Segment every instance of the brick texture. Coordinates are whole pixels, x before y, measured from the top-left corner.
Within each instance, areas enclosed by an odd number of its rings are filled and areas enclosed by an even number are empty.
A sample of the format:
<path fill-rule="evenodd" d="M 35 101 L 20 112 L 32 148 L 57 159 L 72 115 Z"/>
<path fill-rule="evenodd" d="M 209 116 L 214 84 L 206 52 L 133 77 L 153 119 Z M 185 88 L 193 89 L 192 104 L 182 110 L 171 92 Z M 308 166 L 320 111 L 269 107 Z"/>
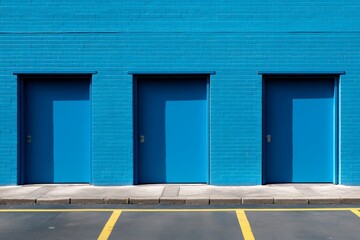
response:
<path fill-rule="evenodd" d="M 138 70 L 144 72 L 217 71 L 210 79 L 211 104 L 210 115 L 210 183 L 216 185 L 253 185 L 262 183 L 262 78 L 256 71 L 347 71 L 340 79 L 339 154 L 339 180 L 341 184 L 360 185 L 360 4 L 359 0 L 335 1 L 295 1 L 275 0 L 239 1 L 235 0 L 209 1 L 203 0 L 189 1 L 141 0 L 133 1 L 98 0 L 88 1 L 35 0 L 31 1 L 0 1 L 0 185 L 17 184 L 18 176 L 17 79 L 13 72 L 99 71 L 92 80 L 92 185 L 125 185 L 134 183 L 133 150 L 132 76 L 127 71 Z"/>

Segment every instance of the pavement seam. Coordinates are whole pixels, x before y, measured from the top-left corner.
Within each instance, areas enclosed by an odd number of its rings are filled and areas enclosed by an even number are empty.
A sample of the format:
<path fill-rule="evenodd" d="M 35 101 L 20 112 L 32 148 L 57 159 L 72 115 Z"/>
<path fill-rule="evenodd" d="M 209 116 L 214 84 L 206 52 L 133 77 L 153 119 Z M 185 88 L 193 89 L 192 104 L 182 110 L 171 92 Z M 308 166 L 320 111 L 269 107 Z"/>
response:
<path fill-rule="evenodd" d="M 163 189 L 160 195 L 160 197 L 162 197 L 165 191 L 165 187 L 167 186 L 163 186 Z"/>
<path fill-rule="evenodd" d="M 37 197 L 40 198 L 54 190 L 58 188 L 58 186 L 53 186 L 55 187 L 50 186 L 46 186 L 50 189 L 49 190 L 43 193 L 39 196 Z"/>
<path fill-rule="evenodd" d="M 170 185 L 168 186 L 164 186 L 163 193 L 162 191 L 161 197 L 178 197 L 180 189 L 180 186 L 176 185 Z"/>

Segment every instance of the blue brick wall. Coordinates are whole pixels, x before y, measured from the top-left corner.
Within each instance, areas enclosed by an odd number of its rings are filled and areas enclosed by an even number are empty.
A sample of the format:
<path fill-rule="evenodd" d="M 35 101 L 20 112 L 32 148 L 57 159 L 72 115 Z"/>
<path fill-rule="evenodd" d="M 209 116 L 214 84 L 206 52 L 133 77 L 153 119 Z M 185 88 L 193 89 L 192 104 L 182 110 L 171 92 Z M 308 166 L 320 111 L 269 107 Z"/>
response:
<path fill-rule="evenodd" d="M 262 162 L 262 77 L 256 73 L 260 70 L 279 71 L 347 71 L 340 79 L 340 184 L 360 184 L 360 100 L 360 2 L 356 0 L 311 2 L 307 1 L 262 0 L 250 1 L 225 0 L 221 1 L 166 1 L 162 0 L 114 1 L 87 1 L 41 0 L 25 1 L 0 1 L 0 184 L 17 184 L 17 80 L 13 72 L 99 71 L 92 79 L 92 183 L 96 185 L 110 185 L 133 184 L 132 77 L 126 73 L 133 70 L 158 72 L 201 71 L 217 71 L 210 79 L 211 103 L 211 151 L 211 185 L 245 185 L 262 184 Z"/>

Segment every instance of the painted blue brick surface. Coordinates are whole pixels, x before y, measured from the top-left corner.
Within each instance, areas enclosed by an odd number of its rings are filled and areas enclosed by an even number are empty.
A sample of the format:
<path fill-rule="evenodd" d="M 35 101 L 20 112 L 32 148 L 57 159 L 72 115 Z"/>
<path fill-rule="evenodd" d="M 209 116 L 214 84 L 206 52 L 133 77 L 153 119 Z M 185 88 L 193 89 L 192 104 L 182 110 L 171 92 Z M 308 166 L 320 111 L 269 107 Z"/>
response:
<path fill-rule="evenodd" d="M 210 171 L 211 185 L 246 185 L 261 184 L 262 180 L 262 129 L 262 77 L 256 71 L 347 71 L 340 81 L 340 184 L 360 184 L 360 6 L 359 0 L 335 1 L 304 1 L 267 0 L 247 1 L 227 0 L 213 2 L 204 0 L 190 1 L 141 0 L 135 1 L 86 1 L 36 0 L 30 1 L 0 1 L 0 184 L 17 184 L 17 142 L 17 79 L 12 72 L 98 71 L 92 82 L 92 184 L 99 185 L 133 184 L 132 78 L 128 71 L 176 72 L 185 71 L 216 71 L 216 75 L 211 76 L 211 124 Z"/>

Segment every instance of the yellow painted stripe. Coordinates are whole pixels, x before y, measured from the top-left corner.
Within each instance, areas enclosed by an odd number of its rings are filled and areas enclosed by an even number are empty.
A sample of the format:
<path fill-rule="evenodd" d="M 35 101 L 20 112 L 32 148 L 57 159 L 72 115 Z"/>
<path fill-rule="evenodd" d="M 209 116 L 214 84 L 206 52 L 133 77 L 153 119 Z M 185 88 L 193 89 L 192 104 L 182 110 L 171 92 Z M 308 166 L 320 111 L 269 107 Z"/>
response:
<path fill-rule="evenodd" d="M 352 208 L 288 208 L 280 209 L 275 208 L 271 209 L 243 209 L 247 211 L 258 212 L 292 212 L 294 211 L 299 212 L 316 211 L 348 211 L 354 209 Z"/>
<path fill-rule="evenodd" d="M 107 222 L 98 238 L 98 240 L 107 240 L 109 237 L 118 219 L 119 218 L 122 211 L 120 210 L 115 210 L 112 214 Z"/>
<path fill-rule="evenodd" d="M 244 210 L 236 210 L 236 214 L 239 222 L 240 228 L 242 232 L 244 239 L 245 240 L 255 240 L 254 236 L 252 232 L 250 224 L 247 218 Z"/>
<path fill-rule="evenodd" d="M 235 209 L 0 209 L 0 213 L 3 212 L 112 212 L 118 210 L 120 210 L 126 212 L 233 212 L 237 210 Z"/>
<path fill-rule="evenodd" d="M 130 212 L 233 212 L 237 210 L 235 209 L 122 209 L 123 211 Z"/>
<path fill-rule="evenodd" d="M 112 212 L 119 209 L 0 209 L 0 213 L 3 212 L 11 213 L 14 212 Z"/>
<path fill-rule="evenodd" d="M 111 212 L 115 211 L 120 210 L 124 212 L 233 212 L 237 210 L 244 210 L 248 212 L 288 212 L 299 211 L 297 212 L 306 211 L 345 211 L 360 210 L 360 208 L 273 208 L 261 209 L 263 208 L 255 209 L 238 208 L 236 209 L 208 209 L 203 209 L 0 209 L 0 213 L 3 212 L 32 212 Z"/>
<path fill-rule="evenodd" d="M 233 212 L 237 210 L 244 210 L 248 212 L 250 211 L 253 212 L 281 212 L 286 211 L 284 212 L 301 211 L 348 211 L 353 209 L 355 208 L 282 208 L 284 209 L 279 208 L 261 209 L 262 208 L 256 209 L 245 209 L 240 208 L 236 209 L 122 209 L 123 211 L 130 212 Z"/>
<path fill-rule="evenodd" d="M 352 212 L 359 217 L 360 217 L 360 213 L 359 210 L 355 209 L 352 209 L 351 212 Z"/>

